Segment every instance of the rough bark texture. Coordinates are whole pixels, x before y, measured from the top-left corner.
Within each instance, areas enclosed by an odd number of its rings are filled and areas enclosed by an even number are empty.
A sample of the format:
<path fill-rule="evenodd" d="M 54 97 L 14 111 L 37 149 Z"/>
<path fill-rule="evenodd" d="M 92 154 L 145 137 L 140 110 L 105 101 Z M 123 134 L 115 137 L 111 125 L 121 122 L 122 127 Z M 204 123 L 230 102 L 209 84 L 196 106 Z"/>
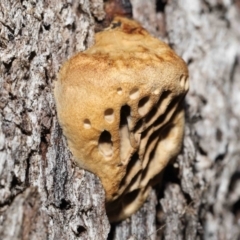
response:
<path fill-rule="evenodd" d="M 71 153 L 69 152 L 57 121 L 52 92 L 53 83 L 62 62 L 77 51 L 82 51 L 94 43 L 94 20 L 102 20 L 104 16 L 102 0 L 21 1 L 13 0 L 1 0 L 0 7 L 0 125 L 0 239 L 108 239 L 157 239 L 240 239 L 240 96 L 240 2 L 227 0 L 148 0 L 132 0 L 134 18 L 139 21 L 154 35 L 168 42 L 172 47 L 189 64 L 190 78 L 190 91 L 186 100 L 186 129 L 183 150 L 177 161 L 166 169 L 162 184 L 153 191 L 142 208 L 130 218 L 110 228 L 105 212 L 104 203 L 104 192 L 97 177 L 75 166 Z"/>
<path fill-rule="evenodd" d="M 53 81 L 56 77 L 60 64 L 75 52 L 83 50 L 94 42 L 94 17 L 100 20 L 104 17 L 102 1 L 25 1 L 7 0 L 0 3 L 1 45 L 1 128 L 0 147 L 1 151 L 0 170 L 1 177 L 0 188 L 0 202 L 1 206 L 0 233 L 1 239 L 106 239 L 109 231 L 109 225 L 104 206 L 104 192 L 98 179 L 93 175 L 74 166 L 71 155 L 68 150 L 60 128 L 57 123 L 52 91 Z"/>

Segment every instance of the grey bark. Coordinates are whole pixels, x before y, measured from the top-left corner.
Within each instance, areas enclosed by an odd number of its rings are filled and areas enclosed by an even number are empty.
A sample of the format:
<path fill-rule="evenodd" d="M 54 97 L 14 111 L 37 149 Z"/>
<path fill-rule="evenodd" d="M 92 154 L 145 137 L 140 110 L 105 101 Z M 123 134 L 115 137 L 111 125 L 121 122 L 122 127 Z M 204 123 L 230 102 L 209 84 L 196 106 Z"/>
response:
<path fill-rule="evenodd" d="M 25 1 L 8 0 L 0 2 L 1 50 L 1 102 L 0 173 L 1 177 L 0 186 L 0 204 L 1 208 L 0 229 L 0 239 L 106 239 L 109 231 L 109 225 L 104 206 L 104 192 L 97 177 L 75 166 L 73 159 L 67 147 L 56 119 L 55 105 L 52 92 L 53 88 L 53 82 L 56 78 L 59 67 L 66 59 L 77 51 L 83 50 L 92 44 L 94 40 L 94 18 L 101 20 L 104 16 L 102 1 Z"/>
<path fill-rule="evenodd" d="M 240 233 L 240 127 L 240 43 L 240 2 L 227 0 L 148 0 L 132 0 L 134 18 L 142 23 L 153 35 L 164 40 L 188 63 L 191 83 L 189 93 L 186 100 L 186 127 L 183 149 L 177 160 L 166 169 L 162 182 L 150 195 L 148 200 L 140 210 L 130 218 L 118 224 L 112 226 L 109 236 L 110 226 L 105 212 L 104 201 L 104 192 L 98 178 L 76 166 L 57 122 L 52 90 L 60 65 L 77 51 L 82 51 L 94 43 L 94 20 L 102 20 L 104 16 L 102 0 L 28 1 L 0 0 L 0 81 L 1 87 L 0 106 L 0 239 L 108 239 L 202 239 L 240 239 Z"/>

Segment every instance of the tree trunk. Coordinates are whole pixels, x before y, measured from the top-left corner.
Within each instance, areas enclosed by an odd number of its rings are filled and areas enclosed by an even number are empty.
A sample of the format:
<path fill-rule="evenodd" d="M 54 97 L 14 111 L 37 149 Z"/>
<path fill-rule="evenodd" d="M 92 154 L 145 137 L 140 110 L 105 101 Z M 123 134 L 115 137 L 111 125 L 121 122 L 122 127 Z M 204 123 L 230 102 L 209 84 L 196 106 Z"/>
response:
<path fill-rule="evenodd" d="M 92 174 L 76 166 L 57 121 L 53 93 L 53 84 L 60 66 L 64 61 L 78 51 L 82 51 L 94 43 L 94 22 L 104 19 L 103 0 L 64 0 L 52 1 L 0 0 L 0 59 L 1 63 L 0 78 L 1 89 L 0 116 L 0 239 L 105 239 L 114 240 L 139 239 L 240 239 L 239 219 L 240 215 L 240 100 L 239 96 L 240 86 L 240 0 L 184 0 L 132 0 L 134 18 L 138 21 L 155 36 L 164 40 L 188 63 L 191 83 L 190 90 L 186 99 L 186 127 L 183 149 L 177 160 L 167 167 L 161 184 L 152 192 L 143 207 L 129 219 L 110 227 L 105 211 L 104 200 L 105 196 L 99 179 Z"/>
<path fill-rule="evenodd" d="M 53 98 L 53 81 L 57 78 L 57 73 L 62 62 L 77 51 L 82 51 L 94 42 L 94 18 L 101 20 L 104 16 L 102 1 L 29 1 L 3 0 L 1 4 L 1 80 L 1 160 L 0 170 L 1 174 L 0 202 L 2 214 L 0 232 L 1 239 L 106 239 L 109 231 L 109 225 L 104 206 L 104 192 L 97 177 L 75 166 L 71 155 L 67 148 L 66 143 L 56 119 L 55 104 Z"/>

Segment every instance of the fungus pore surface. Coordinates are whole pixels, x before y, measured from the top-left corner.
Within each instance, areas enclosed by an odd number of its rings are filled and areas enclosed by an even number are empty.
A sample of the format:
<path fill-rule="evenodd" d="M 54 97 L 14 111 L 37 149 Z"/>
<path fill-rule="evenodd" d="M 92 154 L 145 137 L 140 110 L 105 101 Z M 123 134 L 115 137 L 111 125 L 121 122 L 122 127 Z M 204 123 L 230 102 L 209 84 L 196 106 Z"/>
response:
<path fill-rule="evenodd" d="M 129 216 L 141 207 L 147 197 L 152 186 L 159 181 L 163 169 L 171 160 L 175 158 L 181 149 L 184 129 L 184 113 L 182 103 L 184 97 L 188 89 L 188 70 L 183 60 L 179 57 L 164 43 L 153 37 L 135 21 L 120 17 L 116 17 L 110 27 L 96 34 L 95 45 L 84 52 L 79 53 L 66 62 L 61 69 L 58 80 L 55 84 L 55 97 L 59 122 L 68 141 L 69 146 L 79 166 L 94 173 L 100 178 L 106 192 L 106 207 L 110 222 L 119 221 Z"/>

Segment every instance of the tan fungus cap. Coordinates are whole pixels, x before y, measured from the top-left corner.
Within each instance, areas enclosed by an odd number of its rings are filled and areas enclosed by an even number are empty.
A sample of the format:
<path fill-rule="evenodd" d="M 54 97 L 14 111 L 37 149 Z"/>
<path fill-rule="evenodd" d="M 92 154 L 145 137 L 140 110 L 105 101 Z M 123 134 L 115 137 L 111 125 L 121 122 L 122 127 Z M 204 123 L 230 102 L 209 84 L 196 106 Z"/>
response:
<path fill-rule="evenodd" d="M 144 203 L 153 184 L 158 181 L 162 171 L 169 161 L 175 158 L 181 149 L 184 126 L 184 117 L 182 101 L 188 89 L 188 72 L 187 67 L 183 60 L 179 57 L 164 43 L 153 37 L 136 22 L 125 18 L 116 17 L 108 29 L 96 34 L 96 44 L 84 52 L 79 53 L 64 64 L 60 72 L 59 78 L 55 85 L 55 97 L 59 122 L 68 141 L 69 146 L 79 166 L 96 174 L 100 178 L 105 190 L 107 211 L 110 221 L 119 221 L 131 215 Z"/>

